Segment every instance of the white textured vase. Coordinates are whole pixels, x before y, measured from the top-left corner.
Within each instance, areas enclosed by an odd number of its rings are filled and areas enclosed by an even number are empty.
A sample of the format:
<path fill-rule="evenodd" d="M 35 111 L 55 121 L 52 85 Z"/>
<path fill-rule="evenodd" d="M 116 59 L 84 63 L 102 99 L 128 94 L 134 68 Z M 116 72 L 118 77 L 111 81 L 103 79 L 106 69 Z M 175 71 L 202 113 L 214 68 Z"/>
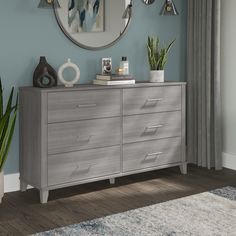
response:
<path fill-rule="evenodd" d="M 150 82 L 155 83 L 165 82 L 164 81 L 164 70 L 151 70 L 150 73 Z"/>
<path fill-rule="evenodd" d="M 0 173 L 0 202 L 1 204 L 4 193 L 4 174 L 2 170 Z"/>

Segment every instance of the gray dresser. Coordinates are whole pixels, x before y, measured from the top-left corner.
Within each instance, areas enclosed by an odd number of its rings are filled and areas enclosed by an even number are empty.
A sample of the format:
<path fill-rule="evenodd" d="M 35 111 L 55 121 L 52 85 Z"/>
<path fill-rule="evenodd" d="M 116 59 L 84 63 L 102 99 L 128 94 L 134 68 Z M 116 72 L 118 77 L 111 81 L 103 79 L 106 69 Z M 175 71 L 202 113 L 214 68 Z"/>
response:
<path fill-rule="evenodd" d="M 157 84 L 140 83 L 129 86 L 108 86 L 82 85 L 71 88 L 58 87 L 50 89 L 43 89 L 28 87 L 20 87 L 20 172 L 21 190 L 25 192 L 28 184 L 40 190 L 41 203 L 47 203 L 49 190 L 101 180 L 109 179 L 112 185 L 117 177 L 174 166 L 179 166 L 182 173 L 187 173 L 187 166 L 185 154 L 185 93 L 186 87 L 185 83 L 163 83 Z"/>

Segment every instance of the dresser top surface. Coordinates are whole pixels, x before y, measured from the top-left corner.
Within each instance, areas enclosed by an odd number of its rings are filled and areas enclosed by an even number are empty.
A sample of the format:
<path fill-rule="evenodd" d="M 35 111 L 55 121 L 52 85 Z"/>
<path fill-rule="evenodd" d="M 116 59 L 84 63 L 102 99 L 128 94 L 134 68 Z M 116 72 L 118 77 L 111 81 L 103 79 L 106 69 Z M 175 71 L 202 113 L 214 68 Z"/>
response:
<path fill-rule="evenodd" d="M 67 91 L 86 90 L 110 89 L 114 89 L 133 88 L 154 87 L 176 86 L 186 85 L 186 82 L 167 82 L 159 83 L 141 82 L 136 82 L 136 84 L 132 85 L 112 85 L 106 86 L 90 84 L 78 84 L 73 87 L 67 88 L 65 86 L 61 85 L 51 88 L 38 88 L 30 86 L 20 87 L 20 90 L 34 90 L 42 92 L 52 92 Z"/>

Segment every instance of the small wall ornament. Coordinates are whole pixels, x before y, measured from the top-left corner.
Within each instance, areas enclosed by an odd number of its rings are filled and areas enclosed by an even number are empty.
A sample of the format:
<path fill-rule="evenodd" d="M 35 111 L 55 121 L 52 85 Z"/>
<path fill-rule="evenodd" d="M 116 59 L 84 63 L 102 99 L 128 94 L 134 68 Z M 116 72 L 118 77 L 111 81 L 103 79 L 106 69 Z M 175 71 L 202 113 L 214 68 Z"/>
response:
<path fill-rule="evenodd" d="M 76 64 L 72 63 L 70 58 L 68 58 L 68 61 L 62 65 L 61 66 L 58 71 L 58 77 L 61 82 L 61 83 L 65 85 L 65 87 L 72 87 L 79 81 L 80 77 L 80 70 L 78 66 Z M 63 75 L 64 71 L 69 68 L 72 69 L 73 69 L 75 73 L 75 75 L 74 79 L 70 80 L 65 79 Z"/>

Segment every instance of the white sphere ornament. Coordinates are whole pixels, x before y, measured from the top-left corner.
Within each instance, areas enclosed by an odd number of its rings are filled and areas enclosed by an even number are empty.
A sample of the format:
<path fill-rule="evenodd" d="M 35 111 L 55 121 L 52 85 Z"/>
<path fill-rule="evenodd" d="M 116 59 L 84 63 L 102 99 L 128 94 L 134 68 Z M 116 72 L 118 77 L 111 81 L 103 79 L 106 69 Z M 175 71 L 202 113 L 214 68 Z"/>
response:
<path fill-rule="evenodd" d="M 71 62 L 71 59 L 68 59 L 68 60 L 65 64 L 61 65 L 61 66 L 58 71 L 58 77 L 61 82 L 66 86 L 64 87 L 73 87 L 74 85 L 75 84 L 79 81 L 80 77 L 80 71 L 79 67 L 75 64 Z M 64 70 L 70 68 L 74 70 L 75 72 L 75 78 L 71 80 L 66 80 L 63 75 Z"/>

